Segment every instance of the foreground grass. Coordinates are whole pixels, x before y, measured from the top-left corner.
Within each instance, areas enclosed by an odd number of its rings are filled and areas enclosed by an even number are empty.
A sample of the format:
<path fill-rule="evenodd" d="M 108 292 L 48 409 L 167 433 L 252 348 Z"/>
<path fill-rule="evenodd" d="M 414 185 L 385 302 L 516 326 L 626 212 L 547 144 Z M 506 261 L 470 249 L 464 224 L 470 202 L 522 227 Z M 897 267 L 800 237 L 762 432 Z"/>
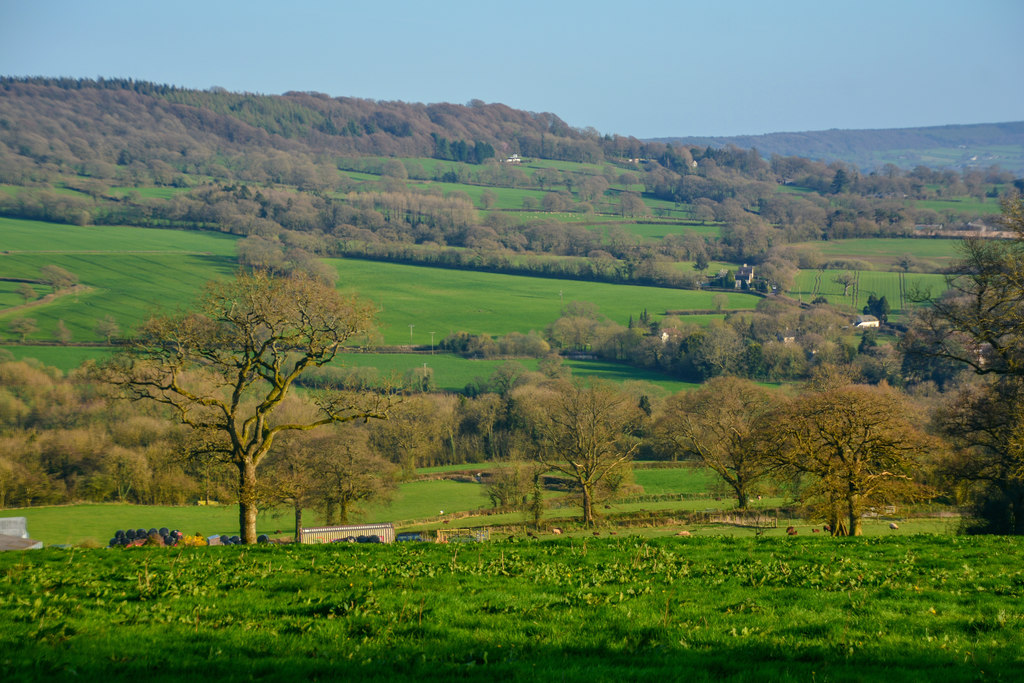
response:
<path fill-rule="evenodd" d="M 893 539 L 579 539 L 554 542 L 501 541 L 478 545 L 325 546 L 71 551 L 48 550 L 0 555 L 0 676 L 5 680 L 178 680 L 189 675 L 218 680 L 529 680 L 606 681 L 637 680 L 939 680 L 1019 680 L 1024 671 L 1024 544 L 1017 538 L 916 537 Z"/>

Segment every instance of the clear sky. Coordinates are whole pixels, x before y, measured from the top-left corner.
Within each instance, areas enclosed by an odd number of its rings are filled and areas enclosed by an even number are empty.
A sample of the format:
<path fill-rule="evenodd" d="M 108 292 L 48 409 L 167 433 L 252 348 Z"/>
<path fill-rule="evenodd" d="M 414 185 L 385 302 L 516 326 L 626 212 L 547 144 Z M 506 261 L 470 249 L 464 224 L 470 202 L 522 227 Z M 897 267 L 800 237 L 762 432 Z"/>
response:
<path fill-rule="evenodd" d="M 467 103 L 471 98 L 559 116 L 571 125 L 637 137 L 731 135 L 804 130 L 886 128 L 1024 120 L 1024 0 L 587 0 L 432 0 L 235 1 L 223 0 L 0 0 L 0 74 L 18 76 L 126 77 L 200 89 L 219 86 L 229 90 L 276 94 L 292 90 L 385 100 Z"/>

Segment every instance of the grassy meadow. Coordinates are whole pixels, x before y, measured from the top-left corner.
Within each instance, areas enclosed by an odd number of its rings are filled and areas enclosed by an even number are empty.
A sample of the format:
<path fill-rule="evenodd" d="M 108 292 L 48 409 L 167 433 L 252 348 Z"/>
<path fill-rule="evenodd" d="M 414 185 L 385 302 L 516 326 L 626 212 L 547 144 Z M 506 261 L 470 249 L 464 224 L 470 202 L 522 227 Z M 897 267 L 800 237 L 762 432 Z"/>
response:
<path fill-rule="evenodd" d="M 229 277 L 236 268 L 234 253 L 237 237 L 207 232 L 163 230 L 115 226 L 86 227 L 0 218 L 0 277 L 39 278 L 40 268 L 54 264 L 77 276 L 81 289 L 45 303 L 0 313 L 0 326 L 15 317 L 31 317 L 37 321 L 38 329 L 29 339 L 52 339 L 57 321 L 63 320 L 75 341 L 95 341 L 100 339 L 94 330 L 98 321 L 111 315 L 125 332 L 159 310 L 167 310 L 190 305 L 208 280 L 220 277 Z"/>
<path fill-rule="evenodd" d="M 77 368 L 89 360 L 100 361 L 108 357 L 115 351 L 114 347 L 93 346 L 25 345 L 0 345 L 0 358 L 5 358 L 7 353 L 16 360 L 34 359 L 47 366 L 56 368 L 66 373 Z"/>
<path fill-rule="evenodd" d="M 942 238 L 866 238 L 862 239 L 845 239 L 799 243 L 792 246 L 818 253 L 827 260 L 840 259 L 863 261 L 871 264 L 875 270 L 897 270 L 902 259 L 907 256 L 911 257 L 911 263 L 924 265 L 927 271 L 936 272 L 949 267 L 960 258 L 959 246 L 961 240 Z"/>
<path fill-rule="evenodd" d="M 48 550 L 0 555 L 0 678 L 14 681 L 175 681 L 198 675 L 222 681 L 271 680 L 556 680 L 593 682 L 630 680 L 745 681 L 1012 681 L 1024 674 L 1024 546 L 1019 539 L 918 536 L 890 538 L 714 538 L 511 540 L 479 544 L 427 544 L 231 547 L 113 550 Z"/>
<path fill-rule="evenodd" d="M 435 385 L 440 390 L 456 392 L 462 391 L 468 384 L 487 379 L 503 365 L 510 362 L 520 365 L 528 371 L 536 371 L 538 359 L 523 358 L 510 361 L 503 359 L 468 359 L 438 352 L 433 354 L 425 353 L 397 353 L 393 354 L 365 353 L 342 354 L 335 360 L 334 365 L 349 368 L 375 368 L 381 377 L 402 377 L 406 372 L 422 368 L 424 364 L 432 371 Z M 630 381 L 647 383 L 667 393 L 673 393 L 696 386 L 691 383 L 670 379 L 659 373 L 610 362 L 591 360 L 565 360 L 563 364 L 573 376 L 599 379 L 616 382 Z"/>
<path fill-rule="evenodd" d="M 0 313 L 0 325 L 14 317 L 33 317 L 40 328 L 29 339 L 52 340 L 57 321 L 62 319 L 76 341 L 99 341 L 95 328 L 98 321 L 111 315 L 126 332 L 157 311 L 189 306 L 209 279 L 228 277 L 235 271 L 234 251 L 236 238 L 219 234 L 122 227 L 82 227 L 0 218 L 0 267 L 0 277 L 36 278 L 43 266 L 54 264 L 74 273 L 83 289 L 39 305 Z M 656 317 L 667 310 L 713 309 L 713 293 L 470 272 L 346 259 L 328 259 L 328 263 L 338 271 L 340 288 L 354 290 L 379 304 L 383 343 L 429 346 L 433 330 L 435 342 L 456 331 L 502 335 L 512 331 L 539 330 L 557 318 L 564 303 L 575 300 L 596 303 L 601 313 L 622 324 L 646 308 Z M 729 294 L 728 308 L 754 308 L 758 298 L 744 293 Z M 11 306 L 21 306 L 12 283 L 6 282 L 0 294 Z"/>
<path fill-rule="evenodd" d="M 327 259 L 339 274 L 339 287 L 356 291 L 379 305 L 384 344 L 430 345 L 432 330 L 437 341 L 456 331 L 502 335 L 514 331 L 540 330 L 557 319 L 564 304 L 575 300 L 595 303 L 600 313 L 623 325 L 646 308 L 656 318 L 668 310 L 714 309 L 714 292 L 671 289 L 484 273 L 345 259 Z M 753 295 L 737 292 L 728 294 L 728 309 L 754 309 L 759 298 Z"/>
<path fill-rule="evenodd" d="M 834 281 L 836 276 L 845 271 L 829 270 L 822 271 L 812 270 L 801 270 L 789 295 L 806 302 L 823 295 L 832 305 L 858 312 L 863 308 L 872 293 L 879 298 L 885 296 L 894 313 L 905 313 L 911 304 L 908 299 L 905 308 L 901 307 L 900 288 L 900 273 L 894 272 L 866 271 L 852 271 L 857 277 L 857 285 L 849 289 L 848 293 L 844 296 L 844 286 Z M 910 273 L 905 275 L 906 294 L 910 294 L 917 290 L 936 294 L 946 289 L 946 283 L 943 275 Z"/>

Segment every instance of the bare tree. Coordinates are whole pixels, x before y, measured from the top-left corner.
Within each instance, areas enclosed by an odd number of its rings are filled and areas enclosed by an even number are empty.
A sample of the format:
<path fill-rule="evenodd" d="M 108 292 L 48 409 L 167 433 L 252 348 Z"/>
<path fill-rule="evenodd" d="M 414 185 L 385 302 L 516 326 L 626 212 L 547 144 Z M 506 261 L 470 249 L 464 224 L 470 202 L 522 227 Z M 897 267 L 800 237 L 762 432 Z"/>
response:
<path fill-rule="evenodd" d="M 920 309 L 915 323 L 902 344 L 909 353 L 959 362 L 984 375 L 1024 377 L 1024 198 L 1017 197 L 1003 202 L 1004 224 L 1014 235 L 1013 240 L 967 239 L 962 244 L 963 257 L 947 278 L 948 290 L 939 297 L 920 295 L 911 297 L 930 305 Z"/>
<path fill-rule="evenodd" d="M 11 332 L 19 336 L 21 342 L 25 342 L 28 335 L 37 331 L 38 327 L 36 319 L 32 318 L 15 318 L 10 320 L 8 326 Z"/>
<path fill-rule="evenodd" d="M 51 286 L 54 291 L 70 287 L 78 282 L 78 277 L 74 274 L 56 265 L 46 265 L 39 270 L 43 281 Z"/>
<path fill-rule="evenodd" d="M 948 278 L 949 290 L 937 298 L 917 296 L 931 305 L 921 308 L 901 343 L 909 358 L 918 356 L 934 367 L 938 362 L 968 367 L 981 377 L 977 385 L 963 388 L 938 414 L 938 424 L 956 447 L 956 454 L 942 467 L 972 502 L 970 531 L 1024 534 L 1024 375 L 1024 198 L 1017 196 L 1003 201 L 1003 222 L 1014 238 L 1006 240 L 967 239 L 962 246 L 963 257 Z"/>
<path fill-rule="evenodd" d="M 34 288 L 29 283 L 21 283 L 16 290 L 17 294 L 23 298 L 26 304 L 31 301 L 37 298 L 37 294 Z"/>
<path fill-rule="evenodd" d="M 679 394 L 668 400 L 663 413 L 655 425 L 655 432 L 676 454 L 697 459 L 716 472 L 734 492 L 740 509 L 747 508 L 754 484 L 765 472 L 769 465 L 753 443 L 752 434 L 756 421 L 772 407 L 771 397 L 765 389 L 748 380 L 726 376 L 713 378 L 698 390 Z"/>
<path fill-rule="evenodd" d="M 856 283 L 856 276 L 852 273 L 848 272 L 844 272 L 837 275 L 833 278 L 833 282 L 842 285 L 844 288 L 843 297 L 847 296 L 850 288 L 852 286 Z"/>
<path fill-rule="evenodd" d="M 232 281 L 210 283 L 194 312 L 150 319 L 120 353 L 99 369 L 102 378 L 122 390 L 130 399 L 146 399 L 172 407 L 180 421 L 193 429 L 202 443 L 196 450 L 232 463 L 238 471 L 240 533 L 247 544 L 256 542 L 257 469 L 280 433 L 354 420 L 386 417 L 390 399 L 385 395 L 322 394 L 315 397 L 316 415 L 294 422 L 277 420 L 275 414 L 299 376 L 309 368 L 331 362 L 344 343 L 365 333 L 372 321 L 373 307 L 355 297 L 343 297 L 324 283 L 302 275 L 281 279 L 257 273 L 239 275 Z"/>
<path fill-rule="evenodd" d="M 111 344 L 113 338 L 121 333 L 120 328 L 115 318 L 111 315 L 107 315 L 98 321 L 94 329 L 95 333 L 106 339 L 107 344 Z"/>
<path fill-rule="evenodd" d="M 792 399 L 764 418 L 758 431 L 759 441 L 754 447 L 761 448 L 769 459 L 783 471 L 808 478 L 801 498 L 830 523 L 834 534 L 856 536 L 862 534 L 861 517 L 870 508 L 918 497 L 922 490 L 913 477 L 924 454 L 936 448 L 936 442 L 915 427 L 904 399 L 894 390 L 883 386 L 849 385 L 832 387 Z"/>
<path fill-rule="evenodd" d="M 537 417 L 536 428 L 541 438 L 536 458 L 546 467 L 566 475 L 580 488 L 584 523 L 592 527 L 595 522 L 594 509 L 595 495 L 599 483 L 627 467 L 640 442 L 634 435 L 641 421 L 641 412 L 631 397 L 604 383 L 596 382 L 588 386 L 575 382 L 561 384 L 553 394 L 549 395 Z"/>
<path fill-rule="evenodd" d="M 54 337 L 59 343 L 66 344 L 71 341 L 72 335 L 70 331 L 62 319 L 59 319 L 55 326 L 54 333 Z"/>

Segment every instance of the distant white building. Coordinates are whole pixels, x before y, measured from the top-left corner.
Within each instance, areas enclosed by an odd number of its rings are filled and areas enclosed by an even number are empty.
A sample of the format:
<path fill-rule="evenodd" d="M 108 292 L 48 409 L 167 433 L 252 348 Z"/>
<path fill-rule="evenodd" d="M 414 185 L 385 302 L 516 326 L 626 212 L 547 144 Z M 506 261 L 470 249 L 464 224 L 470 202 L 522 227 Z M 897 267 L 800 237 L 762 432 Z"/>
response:
<path fill-rule="evenodd" d="M 872 315 L 859 315 L 855 320 L 853 325 L 857 328 L 878 328 L 880 325 L 879 319 Z"/>

